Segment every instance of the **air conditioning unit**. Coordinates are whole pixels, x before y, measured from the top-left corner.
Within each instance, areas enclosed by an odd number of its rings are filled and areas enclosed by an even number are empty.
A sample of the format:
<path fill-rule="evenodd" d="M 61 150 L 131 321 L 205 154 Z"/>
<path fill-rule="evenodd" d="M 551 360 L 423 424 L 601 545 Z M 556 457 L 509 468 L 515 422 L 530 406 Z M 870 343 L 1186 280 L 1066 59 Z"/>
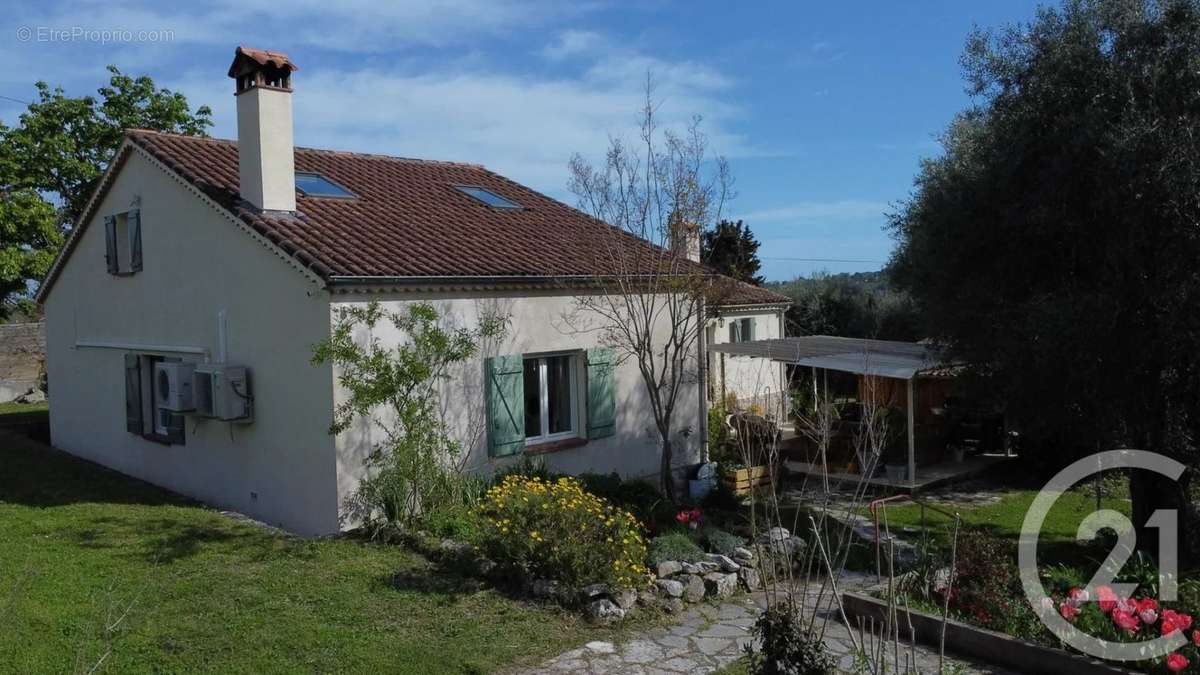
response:
<path fill-rule="evenodd" d="M 253 406 L 253 397 L 251 393 L 248 368 L 216 363 L 196 364 L 193 372 L 195 411 L 197 416 L 247 423 L 252 420 Z"/>
<path fill-rule="evenodd" d="M 196 364 L 180 362 L 157 362 L 154 369 L 156 405 L 160 409 L 176 412 L 192 411 L 194 407 L 193 384 L 193 370 Z"/>

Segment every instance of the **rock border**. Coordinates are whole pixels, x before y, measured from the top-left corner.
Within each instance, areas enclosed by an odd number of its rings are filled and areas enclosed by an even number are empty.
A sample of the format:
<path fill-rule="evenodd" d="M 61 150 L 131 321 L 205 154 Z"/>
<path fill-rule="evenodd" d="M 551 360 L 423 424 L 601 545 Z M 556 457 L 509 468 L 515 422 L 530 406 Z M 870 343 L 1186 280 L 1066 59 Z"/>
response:
<path fill-rule="evenodd" d="M 753 550 L 744 546 L 735 549 L 728 554 L 707 553 L 698 561 L 669 560 L 658 563 L 646 589 L 619 588 L 604 584 L 594 584 L 580 588 L 573 588 L 553 579 L 524 579 L 520 584 L 525 593 L 537 599 L 555 602 L 567 608 L 582 608 L 584 617 L 592 624 L 611 625 L 624 619 L 638 605 L 673 614 L 682 613 L 687 604 L 696 604 L 708 599 L 725 600 L 740 591 L 752 592 L 762 589 L 763 581 L 760 565 L 775 566 L 785 561 L 791 565 L 798 551 L 803 551 L 805 542 L 779 526 L 763 534 Z M 482 556 L 468 544 L 450 539 L 442 539 L 431 551 L 444 561 L 453 563 L 471 576 L 489 578 L 508 576 L 503 566 Z M 755 550 L 762 551 L 761 561 Z"/>

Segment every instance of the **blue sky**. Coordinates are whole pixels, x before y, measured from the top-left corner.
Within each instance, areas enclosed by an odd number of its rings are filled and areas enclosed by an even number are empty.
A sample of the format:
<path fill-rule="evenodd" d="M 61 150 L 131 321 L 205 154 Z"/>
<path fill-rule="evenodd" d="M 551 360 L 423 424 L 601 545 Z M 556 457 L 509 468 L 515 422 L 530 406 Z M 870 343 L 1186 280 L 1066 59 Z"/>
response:
<path fill-rule="evenodd" d="M 713 150 L 729 157 L 739 192 L 728 213 L 746 220 L 761 242 L 767 278 L 786 279 L 816 271 L 878 270 L 893 246 L 883 226 L 889 205 L 907 196 L 921 157 L 937 154 L 936 136 L 967 103 L 958 57 L 972 25 L 992 26 L 1031 19 L 1037 4 L 1026 0 L 844 3 L 610 2 L 510 2 L 506 0 L 415 0 L 411 2 L 232 0 L 210 3 L 144 3 L 107 0 L 73 3 L 16 2 L 0 21 L 0 96 L 29 101 L 35 79 L 63 85 L 70 93 L 91 93 L 105 81 L 108 62 L 186 94 L 194 105 L 205 103 L 214 109 L 215 136 L 236 137 L 231 81 L 224 74 L 237 44 L 288 51 L 301 68 L 295 79 L 296 142 L 306 146 L 477 162 L 568 202 L 566 162 L 574 151 L 599 161 L 610 134 L 628 136 L 635 127 L 640 90 L 647 71 L 653 72 L 665 122 L 678 125 L 695 113 L 703 116 Z M 0 120 L 12 124 L 23 106 L 0 98 Z M 813 263 L 788 258 L 863 260 L 857 263 Z M 138 31 L 161 31 L 140 40 Z"/>

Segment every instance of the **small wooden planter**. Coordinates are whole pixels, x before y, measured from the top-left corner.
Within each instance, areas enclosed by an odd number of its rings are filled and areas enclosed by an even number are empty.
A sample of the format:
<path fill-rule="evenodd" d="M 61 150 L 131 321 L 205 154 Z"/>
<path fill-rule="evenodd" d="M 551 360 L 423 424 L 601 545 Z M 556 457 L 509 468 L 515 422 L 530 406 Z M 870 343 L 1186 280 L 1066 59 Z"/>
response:
<path fill-rule="evenodd" d="M 736 495 L 744 495 L 754 490 L 771 486 L 772 482 L 770 467 L 762 465 L 726 472 L 724 476 L 725 481 Z"/>

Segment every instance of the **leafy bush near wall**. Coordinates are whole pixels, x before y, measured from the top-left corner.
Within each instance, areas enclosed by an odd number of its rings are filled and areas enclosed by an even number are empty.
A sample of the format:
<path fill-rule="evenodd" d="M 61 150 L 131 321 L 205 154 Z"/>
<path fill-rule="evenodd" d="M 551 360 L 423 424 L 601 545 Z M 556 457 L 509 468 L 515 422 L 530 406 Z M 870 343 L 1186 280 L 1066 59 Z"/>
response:
<path fill-rule="evenodd" d="M 619 507 L 630 511 L 644 524 L 657 523 L 674 515 L 675 508 L 664 498 L 655 485 L 641 480 L 624 480 L 616 472 L 608 474 L 587 473 L 579 475 L 578 478 L 585 490 L 609 501 Z"/>
<path fill-rule="evenodd" d="M 957 545 L 955 571 L 955 583 L 951 598 L 951 608 L 968 616 L 978 625 L 995 630 L 1004 631 L 1017 619 L 1023 608 L 1028 609 L 1021 586 L 1016 565 L 1016 551 L 1014 543 L 977 531 L 966 531 L 960 537 Z"/>
<path fill-rule="evenodd" d="M 720 461 L 728 457 L 728 429 L 725 424 L 725 418 L 728 413 L 724 405 L 718 403 L 709 408 L 708 415 L 708 433 L 710 458 L 714 461 Z"/>
<path fill-rule="evenodd" d="M 649 571 L 645 566 L 646 548 L 641 525 L 632 514 L 585 490 L 577 479 L 566 477 L 549 480 L 536 476 L 509 475 L 488 490 L 478 509 L 480 524 L 479 547 L 487 557 L 528 579 L 553 579 L 572 585 L 607 583 L 622 587 L 641 587 L 647 583 Z"/>
<path fill-rule="evenodd" d="M 723 555 L 730 555 L 735 549 L 745 546 L 746 540 L 723 530 L 715 528 L 707 528 L 700 534 L 707 549 L 711 552 Z"/>
<path fill-rule="evenodd" d="M 456 505 L 445 507 L 432 511 L 426 516 L 424 525 L 429 534 L 438 539 L 450 539 L 460 542 L 470 542 L 478 539 L 480 532 L 480 521 L 474 509 L 465 505 Z"/>
<path fill-rule="evenodd" d="M 339 385 L 344 389 L 344 399 L 335 407 L 328 433 L 338 435 L 365 421 L 382 432 L 382 439 L 372 445 L 363 463 L 366 476 L 343 505 L 346 519 L 359 523 L 373 536 L 397 530 L 410 535 L 427 526 L 427 520 L 445 508 L 452 510 L 470 502 L 476 482 L 464 472 L 461 443 L 452 436 L 440 412 L 441 388 L 452 368 L 475 357 L 483 340 L 500 337 L 506 328 L 505 317 L 483 316 L 475 329 L 449 327 L 433 304 L 415 303 L 398 312 L 389 310 L 376 300 L 367 305 L 339 308 L 330 337 L 313 346 L 312 364 L 334 365 Z M 370 335 L 378 324 L 390 325 L 408 339 L 394 346 L 372 336 L 364 342 L 358 337 L 365 328 Z"/>
<path fill-rule="evenodd" d="M 662 562 L 669 561 L 696 562 L 703 560 L 705 556 L 704 552 L 687 533 L 679 532 L 673 532 L 656 537 L 651 540 L 648 559 L 651 564 L 656 565 Z"/>

